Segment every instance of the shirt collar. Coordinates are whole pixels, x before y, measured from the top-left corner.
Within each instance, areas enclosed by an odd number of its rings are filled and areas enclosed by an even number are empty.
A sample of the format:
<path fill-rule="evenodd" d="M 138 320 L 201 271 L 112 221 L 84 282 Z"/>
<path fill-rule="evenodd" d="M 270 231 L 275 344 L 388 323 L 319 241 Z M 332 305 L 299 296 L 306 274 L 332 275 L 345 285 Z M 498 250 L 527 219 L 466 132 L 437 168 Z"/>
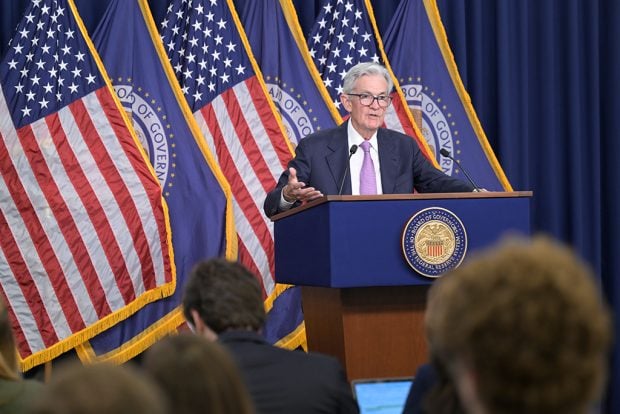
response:
<path fill-rule="evenodd" d="M 258 333 L 253 331 L 241 330 L 229 330 L 218 334 L 218 341 L 223 343 L 230 342 L 245 341 L 266 343 L 266 341 L 262 335 Z"/>
<path fill-rule="evenodd" d="M 355 129 L 352 124 L 351 120 L 349 120 L 347 128 L 348 138 L 348 145 L 349 149 L 352 145 L 360 146 L 364 139 Z M 378 151 L 377 131 L 376 130 L 369 140 L 372 148 L 376 151 Z"/>

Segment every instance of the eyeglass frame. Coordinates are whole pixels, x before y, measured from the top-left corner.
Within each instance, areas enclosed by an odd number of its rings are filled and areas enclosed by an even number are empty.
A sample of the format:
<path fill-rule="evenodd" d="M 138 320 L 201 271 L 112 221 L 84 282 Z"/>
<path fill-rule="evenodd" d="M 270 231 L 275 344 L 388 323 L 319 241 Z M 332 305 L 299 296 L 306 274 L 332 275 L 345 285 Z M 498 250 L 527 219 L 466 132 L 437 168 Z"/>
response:
<path fill-rule="evenodd" d="M 354 96 L 358 97 L 361 105 L 371 107 L 376 100 L 379 107 L 384 109 L 390 106 L 392 99 L 392 97 L 387 94 L 385 95 L 377 95 L 377 96 L 367 93 L 345 93 L 345 95 L 350 96 Z M 369 104 L 364 104 L 361 99 L 367 98 L 373 97 Z M 381 102 L 385 102 L 388 103 L 384 106 L 382 106 Z M 383 97 L 385 99 L 379 99 Z"/>

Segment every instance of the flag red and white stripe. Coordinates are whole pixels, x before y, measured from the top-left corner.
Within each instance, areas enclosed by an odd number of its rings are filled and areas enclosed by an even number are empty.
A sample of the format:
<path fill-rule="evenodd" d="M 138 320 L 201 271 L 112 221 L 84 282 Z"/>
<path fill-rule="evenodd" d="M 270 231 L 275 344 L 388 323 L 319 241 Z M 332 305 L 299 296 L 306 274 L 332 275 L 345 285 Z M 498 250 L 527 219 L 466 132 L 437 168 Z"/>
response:
<path fill-rule="evenodd" d="M 125 318 L 148 302 L 173 293 L 174 283 L 167 220 L 159 183 L 148 166 L 113 97 L 111 87 L 106 85 L 67 3 L 63 0 L 32 2 L 11 43 L 12 48 L 0 65 L 1 90 L 0 97 L 0 234 L 0 287 L 7 303 L 17 341 L 20 360 L 24 369 L 49 360 Z"/>
<path fill-rule="evenodd" d="M 8 117 L 3 117 L 0 126 L 0 172 L 3 178 L 0 182 L 0 231 L 3 235 L 1 246 L 4 258 L 0 262 L 1 285 L 15 319 L 20 355 L 24 357 L 48 348 L 123 308 L 150 289 L 166 284 L 172 280 L 159 186 L 147 168 L 115 106 L 109 90 L 103 88 L 74 102 L 55 113 L 17 130 L 13 128 Z M 0 97 L 0 113 L 9 113 L 3 93 Z"/>
<path fill-rule="evenodd" d="M 239 260 L 251 269 L 256 274 L 262 276 L 263 287 L 266 295 L 270 294 L 275 286 L 274 277 L 274 266 L 273 223 L 263 214 L 262 205 L 266 193 L 276 185 L 275 177 L 279 175 L 292 155 L 281 137 L 281 132 L 257 78 L 251 77 L 226 91 L 194 114 L 196 120 L 211 149 L 229 182 L 232 190 L 234 218 L 238 237 Z"/>
<path fill-rule="evenodd" d="M 180 85 L 202 133 L 231 187 L 234 219 L 238 238 L 238 259 L 255 274 L 261 276 L 265 296 L 271 294 L 274 289 L 274 247 L 272 222 L 264 215 L 262 207 L 265 194 L 275 187 L 277 179 L 291 157 L 292 153 L 269 97 L 259 79 L 248 44 L 231 1 L 200 1 L 188 2 L 176 0 L 171 3 L 162 26 L 162 39 Z"/>

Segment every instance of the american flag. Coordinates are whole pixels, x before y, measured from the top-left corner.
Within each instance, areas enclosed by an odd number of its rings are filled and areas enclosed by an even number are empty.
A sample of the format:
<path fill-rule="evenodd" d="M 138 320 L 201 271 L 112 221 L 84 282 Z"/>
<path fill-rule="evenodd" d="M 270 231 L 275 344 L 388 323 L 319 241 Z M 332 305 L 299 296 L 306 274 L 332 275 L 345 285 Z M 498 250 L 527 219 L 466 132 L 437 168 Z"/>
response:
<path fill-rule="evenodd" d="M 166 219 L 159 185 L 132 136 L 91 52 L 73 5 L 65 0 L 33 0 L 18 27 L 7 54 L 0 65 L 0 229 L 0 288 L 7 301 L 23 369 L 48 361 L 128 316 L 147 303 L 172 293 L 174 286 Z"/>
<path fill-rule="evenodd" d="M 265 295 L 269 295 L 274 289 L 273 226 L 262 212 L 262 205 L 266 192 L 275 187 L 276 180 L 292 156 L 292 152 L 263 83 L 259 78 L 259 69 L 253 62 L 247 40 L 231 1 L 222 0 L 198 1 L 176 0 L 171 3 L 161 27 L 162 40 L 184 94 L 206 141 L 231 186 L 234 216 L 238 239 L 239 261 L 261 276 Z"/>
<path fill-rule="evenodd" d="M 409 112 L 406 101 L 398 86 L 398 82 L 391 72 L 381 42 L 376 26 L 370 0 L 324 0 L 322 8 L 307 40 L 310 53 L 329 93 L 334 103 L 339 110 L 341 115 L 345 116 L 347 112 L 341 105 L 339 97 L 343 93 L 342 82 L 344 77 L 350 68 L 359 63 L 372 61 L 386 66 L 397 88 L 392 94 L 392 105 L 386 110 L 385 123 L 387 127 L 406 134 L 415 138 L 423 152 L 431 162 L 436 163 L 422 135 L 415 125 L 412 116 Z"/>
<path fill-rule="evenodd" d="M 93 42 L 110 77 L 122 105 L 131 116 L 135 127 L 162 186 L 168 207 L 176 273 L 176 290 L 173 295 L 145 306 L 135 314 L 75 349 L 82 362 L 104 361 L 122 363 L 134 357 L 156 341 L 185 322 L 180 305 L 186 279 L 194 265 L 202 259 L 222 256 L 235 257 L 237 242 L 234 230 L 230 192 L 227 182 L 206 146 L 174 75 L 146 0 L 111 0 L 105 14 L 92 36 Z"/>

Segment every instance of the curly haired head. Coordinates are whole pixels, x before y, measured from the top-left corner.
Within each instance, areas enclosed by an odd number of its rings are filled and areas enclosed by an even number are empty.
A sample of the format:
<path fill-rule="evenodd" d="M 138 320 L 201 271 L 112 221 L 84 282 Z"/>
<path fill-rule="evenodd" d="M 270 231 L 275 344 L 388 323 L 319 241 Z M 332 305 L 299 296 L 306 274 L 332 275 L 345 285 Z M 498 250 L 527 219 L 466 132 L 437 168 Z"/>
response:
<path fill-rule="evenodd" d="M 474 379 L 477 397 L 487 412 L 518 413 L 584 413 L 589 405 L 599 398 L 606 375 L 607 358 L 611 341 L 611 326 L 609 312 L 599 294 L 590 270 L 569 250 L 544 237 L 537 237 L 530 241 L 509 241 L 476 257 L 441 279 L 431 288 L 426 317 L 427 333 L 432 353 L 446 364 L 457 383 L 456 367 L 465 366 Z"/>

